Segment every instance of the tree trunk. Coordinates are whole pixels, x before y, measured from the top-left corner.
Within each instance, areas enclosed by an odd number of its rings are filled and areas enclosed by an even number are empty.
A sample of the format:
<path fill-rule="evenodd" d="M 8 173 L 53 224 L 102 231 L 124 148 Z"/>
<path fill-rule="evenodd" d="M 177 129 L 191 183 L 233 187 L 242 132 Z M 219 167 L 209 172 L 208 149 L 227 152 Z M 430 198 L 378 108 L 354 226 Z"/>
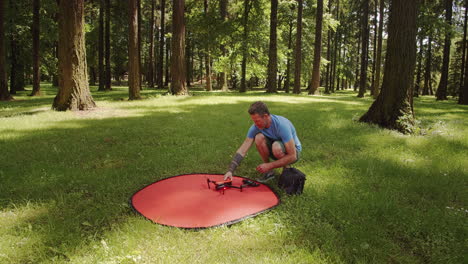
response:
<path fill-rule="evenodd" d="M 315 29 L 315 33 L 314 56 L 313 62 L 312 81 L 312 85 L 309 94 L 318 94 L 319 90 L 320 82 L 320 69 L 322 38 L 322 32 L 323 10 L 323 0 L 318 0 L 317 3 L 316 25 Z"/>
<path fill-rule="evenodd" d="M 104 58 L 104 36 L 105 32 L 104 23 L 104 14 L 105 0 L 100 0 L 99 15 L 99 28 L 98 57 L 98 72 L 99 84 L 98 91 L 104 91 L 105 89 L 105 79 Z"/>
<path fill-rule="evenodd" d="M 173 0 L 173 12 L 172 21 L 173 29 L 171 51 L 172 49 L 171 60 L 171 75 L 172 79 L 171 84 L 171 90 L 173 95 L 188 95 L 188 90 L 186 86 L 185 57 L 185 23 L 184 12 L 185 0 Z"/>
<path fill-rule="evenodd" d="M 291 53 L 290 53 L 292 46 L 292 38 L 293 26 L 293 22 L 289 22 L 288 42 L 288 46 L 286 56 L 287 56 L 287 60 L 286 75 L 284 85 L 284 89 L 286 93 L 289 93 L 290 87 L 290 79 L 291 57 Z M 299 0 L 301 1 L 303 0 Z"/>
<path fill-rule="evenodd" d="M 160 89 L 164 89 L 164 85 L 163 78 L 164 74 L 163 71 L 165 63 L 164 64 L 164 60 L 165 40 L 165 8 L 166 2 L 165 0 L 161 0 L 160 3 L 161 7 L 161 20 L 160 33 L 159 54 L 158 72 L 157 77 L 158 75 L 158 88 Z M 167 59 L 166 61 L 166 66 L 167 64 Z"/>
<path fill-rule="evenodd" d="M 443 60 L 441 77 L 438 88 L 436 92 L 436 100 L 447 100 L 447 89 L 449 69 L 450 56 L 451 36 L 452 14 L 452 4 L 453 0 L 445 0 L 445 12 L 446 12 L 445 16 L 446 22 L 450 28 L 446 29 L 443 55 Z"/>
<path fill-rule="evenodd" d="M 422 67 L 422 58 L 424 53 L 423 52 L 423 38 L 424 37 L 420 36 L 419 41 L 419 51 L 417 69 L 416 80 L 414 94 L 413 92 L 413 96 L 418 97 L 421 91 Z"/>
<path fill-rule="evenodd" d="M 464 2 L 465 11 L 464 16 L 463 32 L 462 47 L 462 56 L 461 61 L 462 59 L 461 65 L 460 84 L 460 90 L 463 89 L 464 86 L 465 64 L 467 60 L 466 59 L 466 52 L 467 32 L 467 28 L 468 8 L 468 1 L 466 0 Z"/>
<path fill-rule="evenodd" d="M 241 73 L 241 83 L 240 87 L 239 92 L 246 92 L 247 90 L 246 69 L 247 65 L 248 49 L 248 38 L 249 34 L 248 19 L 252 1 L 248 0 L 244 0 L 244 8 L 243 25 L 244 29 L 243 33 L 242 52 Z"/>
<path fill-rule="evenodd" d="M 378 36 L 376 66 L 376 72 L 375 87 L 373 97 L 374 95 L 374 99 L 378 97 L 380 87 L 381 67 L 382 62 L 381 61 L 382 50 L 383 28 L 385 0 L 378 0 L 380 1 L 379 12 L 380 16 L 379 14 Z"/>
<path fill-rule="evenodd" d="M 277 86 L 277 18 L 278 0 L 271 0 L 270 28 L 269 56 L 268 65 L 267 77 L 266 84 L 266 93 L 276 93 L 277 89 L 276 84 Z"/>
<path fill-rule="evenodd" d="M 110 0 L 105 0 L 106 2 L 106 12 L 105 10 L 106 16 L 105 20 L 106 26 L 105 24 L 106 29 L 105 36 L 105 65 L 106 69 L 105 84 L 105 90 L 108 91 L 112 90 L 111 81 L 111 73 L 110 52 L 110 27 L 111 11 L 110 13 L 111 7 Z"/>
<path fill-rule="evenodd" d="M 375 82 L 376 66 L 377 46 L 377 34 L 378 36 L 377 30 L 378 32 L 377 25 L 377 2 L 375 2 L 374 5 L 374 29 L 373 48 L 372 67 L 371 87 L 371 96 L 374 96 L 372 97 L 377 98 L 373 95 L 375 94 L 377 89 L 376 86 Z"/>
<path fill-rule="evenodd" d="M 426 58 L 426 64 L 424 78 L 424 85 L 422 95 L 428 95 L 432 92 L 430 92 L 432 89 L 431 71 L 432 59 L 432 52 L 431 48 L 432 44 L 432 37 L 430 34 L 428 41 L 428 46 Z"/>
<path fill-rule="evenodd" d="M 13 98 L 10 94 L 8 90 L 7 76 L 5 50 L 5 31 L 4 26 L 5 4 L 5 0 L 0 0 L 0 101 L 6 101 L 13 100 Z"/>
<path fill-rule="evenodd" d="M 205 61 L 206 81 L 206 85 L 205 87 L 206 91 L 212 91 L 212 82 L 211 75 L 212 77 L 211 66 L 211 59 L 210 50 L 208 46 L 207 46 L 205 50 Z M 209 2 L 208 0 L 204 0 L 204 8 L 205 18 L 208 14 L 209 8 Z M 245 0 L 247 1 L 249 0 Z"/>
<path fill-rule="evenodd" d="M 39 48 L 40 40 L 40 0 L 33 0 L 33 21 L 31 26 L 32 30 L 33 48 L 33 88 L 31 96 L 35 96 L 40 95 L 40 46 Z"/>
<path fill-rule="evenodd" d="M 138 59 L 139 69 L 138 69 L 140 81 L 139 86 L 140 84 L 139 91 L 143 89 L 143 86 L 141 85 L 143 82 L 143 69 L 141 61 L 141 26 L 142 22 L 141 17 L 141 0 L 137 0 L 137 30 L 138 50 Z"/>
<path fill-rule="evenodd" d="M 171 79 L 170 75 L 169 64 L 170 66 L 169 60 L 170 62 L 171 44 L 171 39 L 167 40 L 166 39 L 166 43 L 165 63 L 165 75 L 164 86 L 168 86 L 169 88 L 169 92 L 171 92 L 169 84 L 169 80 Z"/>
<path fill-rule="evenodd" d="M 187 76 L 186 77 L 186 81 L 187 87 L 191 87 L 192 70 L 191 67 L 191 59 L 192 53 L 191 55 L 192 45 L 190 35 L 190 31 L 187 31 L 186 36 L 186 43 L 185 47 L 186 51 L 185 50 L 186 58 L 186 72 Z"/>
<path fill-rule="evenodd" d="M 369 10 L 369 0 L 362 0 L 362 8 L 361 27 L 362 36 L 361 43 L 361 60 L 360 75 L 359 90 L 358 97 L 363 97 L 366 91 L 367 81 L 367 74 L 368 56 L 369 34 L 368 20 Z M 416 1 L 412 0 L 410 1 Z"/>
<path fill-rule="evenodd" d="M 140 68 L 139 51 L 138 26 L 139 17 L 138 19 L 138 0 L 129 0 L 129 26 L 128 55 L 129 53 L 128 72 L 129 96 L 129 100 L 134 100 L 141 99 L 140 94 L 141 79 Z"/>
<path fill-rule="evenodd" d="M 154 62 L 154 38 L 155 18 L 154 20 L 155 12 L 155 0 L 151 0 L 151 16 L 149 22 L 150 26 L 149 31 L 149 53 L 148 70 L 147 77 L 148 85 L 150 88 L 154 88 L 154 68 L 153 70 Z"/>
<path fill-rule="evenodd" d="M 326 58 L 328 62 L 326 67 L 325 90 L 325 94 L 330 94 L 330 83 L 331 63 L 331 45 L 332 31 L 330 27 L 328 27 L 327 34 L 327 49 Z M 328 12 L 331 13 L 332 1 L 333 0 L 329 0 L 328 5 Z"/>
<path fill-rule="evenodd" d="M 370 108 L 367 113 L 360 118 L 361 122 L 373 123 L 385 128 L 395 129 L 403 133 L 412 133 L 414 124 L 414 115 L 410 104 L 412 95 L 409 92 L 413 84 L 415 63 L 416 61 L 416 38 L 417 26 L 416 22 L 419 0 L 393 0 L 391 3 L 388 30 L 388 40 L 382 88 L 381 92 Z"/>
<path fill-rule="evenodd" d="M 228 17 L 228 13 L 227 9 L 228 5 L 228 1 L 226 0 L 220 0 L 220 9 L 221 19 L 221 23 L 225 23 Z M 228 91 L 227 80 L 227 76 L 224 68 L 223 71 L 219 73 L 219 88 L 223 91 Z M 227 52 L 226 47 L 223 43 L 220 48 L 221 50 L 221 54 L 224 58 L 227 54 Z"/>
<path fill-rule="evenodd" d="M 300 94 L 301 92 L 301 83 L 302 61 L 302 31 L 303 25 L 302 21 L 303 15 L 303 0 L 298 0 L 298 9 L 297 22 L 296 29 L 297 27 L 296 36 L 296 40 L 294 54 L 295 59 L 294 72 L 294 84 L 293 93 L 296 94 Z"/>
<path fill-rule="evenodd" d="M 60 111 L 72 110 L 72 111 L 93 109 L 96 106 L 89 89 L 87 70 L 85 39 L 84 27 L 85 23 L 84 18 L 84 0 L 68 0 L 59 2 L 59 42 L 58 46 L 59 60 L 59 91 L 53 102 L 53 109 Z"/>

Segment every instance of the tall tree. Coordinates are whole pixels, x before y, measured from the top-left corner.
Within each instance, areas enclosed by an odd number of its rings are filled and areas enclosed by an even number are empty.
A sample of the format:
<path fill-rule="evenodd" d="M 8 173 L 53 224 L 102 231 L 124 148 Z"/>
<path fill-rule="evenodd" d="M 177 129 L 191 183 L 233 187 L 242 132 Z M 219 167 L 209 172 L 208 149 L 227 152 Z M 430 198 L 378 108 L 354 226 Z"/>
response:
<path fill-rule="evenodd" d="M 379 94 L 381 74 L 381 67 L 382 61 L 381 63 L 382 51 L 383 28 L 385 1 L 386 0 L 379 0 L 379 12 L 378 33 L 378 38 L 376 60 L 376 72 L 375 77 L 376 75 L 373 94 L 374 98 L 377 98 L 378 94 Z"/>
<path fill-rule="evenodd" d="M 98 90 L 100 91 L 104 91 L 105 89 L 105 80 L 104 59 L 104 55 L 105 51 L 104 48 L 104 36 L 105 32 L 104 25 L 104 18 L 105 0 L 100 0 L 99 9 L 99 30 L 98 35 L 99 33 L 98 46 L 98 67 L 99 85 Z"/>
<path fill-rule="evenodd" d="M 270 35 L 268 59 L 268 65 L 266 85 L 266 89 L 268 93 L 276 93 L 277 89 L 277 71 L 278 67 L 277 62 L 277 20 L 278 0 L 271 0 L 270 26 Z"/>
<path fill-rule="evenodd" d="M 111 35 L 110 28 L 111 22 L 110 24 L 111 16 L 111 7 L 110 0 L 104 0 L 106 1 L 106 5 L 105 16 L 106 14 L 105 23 L 105 90 L 109 91 L 112 89 L 111 80 L 111 62 L 110 64 L 111 58 L 111 50 L 110 39 Z"/>
<path fill-rule="evenodd" d="M 293 93 L 298 94 L 301 92 L 301 82 L 302 60 L 302 27 L 303 5 L 303 0 L 299 0 L 298 3 L 298 10 L 296 30 L 296 39 L 295 48 L 294 55 L 295 53 L 294 83 Z"/>
<path fill-rule="evenodd" d="M 140 95 L 141 78 L 140 63 L 139 57 L 140 53 L 139 49 L 140 49 L 139 43 L 138 32 L 138 20 L 139 22 L 138 13 L 138 0 L 129 0 L 129 44 L 128 48 L 129 60 L 128 74 L 129 94 L 129 100 L 136 100 L 141 98 Z"/>
<path fill-rule="evenodd" d="M 466 59 L 466 51 L 467 33 L 467 29 L 468 9 L 468 0 L 463 0 L 465 9 L 464 16 L 463 29 L 462 48 L 461 66 L 460 83 L 460 90 L 463 89 L 464 83 L 465 64 L 467 60 Z"/>
<path fill-rule="evenodd" d="M 452 8 L 453 0 L 445 0 L 445 18 L 447 25 L 448 23 L 448 28 L 446 28 L 443 56 L 443 61 L 442 68 L 441 77 L 438 88 L 436 92 L 436 100 L 447 100 L 447 90 L 450 55 L 451 37 L 452 13 Z"/>
<path fill-rule="evenodd" d="M 460 88 L 459 91 L 459 95 L 458 104 L 464 105 L 468 105 L 468 59 L 465 58 L 464 73 L 464 79 L 463 84 Z M 464 44 L 465 44 L 466 38 L 466 22 L 468 5 L 468 0 L 465 0 L 464 3 L 465 10 L 464 39 L 463 38 Z M 463 45 L 464 49 L 465 45 Z"/>
<path fill-rule="evenodd" d="M 148 85 L 150 88 L 154 88 L 154 68 L 153 70 L 154 62 L 154 37 L 155 21 L 154 16 L 155 18 L 155 0 L 151 0 L 151 15 L 149 21 L 149 43 L 150 41 L 149 50 L 149 56 L 147 77 Z"/>
<path fill-rule="evenodd" d="M 361 122 L 373 123 L 385 128 L 394 129 L 404 133 L 412 133 L 414 124 L 414 114 L 410 103 L 412 95 L 409 93 L 413 84 L 415 63 L 416 63 L 416 37 L 417 27 L 416 22 L 419 0 L 391 0 L 388 29 L 388 38 L 387 51 L 385 63 L 382 91 L 366 113 L 360 119 Z"/>
<path fill-rule="evenodd" d="M 242 53 L 241 72 L 241 83 L 239 91 L 242 92 L 246 92 L 247 88 L 246 81 L 246 70 L 247 66 L 248 48 L 248 38 L 249 34 L 248 19 L 252 1 L 248 0 L 244 0 L 244 14 L 242 19 L 243 27 Z"/>
<path fill-rule="evenodd" d="M 220 8 L 221 20 L 224 24 L 228 17 L 228 13 L 227 9 L 228 5 L 228 1 L 226 0 L 220 0 Z M 224 69 L 223 71 L 219 73 L 220 77 L 219 78 L 219 88 L 224 91 L 228 91 L 227 80 L 227 75 Z M 220 48 L 221 50 L 221 54 L 223 57 L 227 56 L 227 52 L 225 44 L 222 44 Z"/>
<path fill-rule="evenodd" d="M 10 0 L 9 4 L 10 6 L 10 14 L 16 14 L 14 15 L 10 15 L 10 25 L 11 29 L 10 38 L 10 61 L 11 65 L 10 74 L 10 94 L 16 94 L 16 91 L 25 91 L 25 67 L 23 58 L 24 56 L 24 48 L 21 42 L 21 29 L 23 25 L 23 22 L 20 15 L 22 10 L 21 3 L 15 0 Z"/>
<path fill-rule="evenodd" d="M 361 38 L 362 36 L 361 43 L 361 60 L 360 75 L 359 90 L 358 97 L 364 97 L 365 91 L 366 93 L 367 79 L 368 53 L 369 37 L 369 27 L 368 23 L 369 11 L 369 0 L 362 0 L 362 5 L 361 28 Z"/>
<path fill-rule="evenodd" d="M 40 0 L 33 0 L 33 19 L 31 27 L 32 31 L 33 47 L 33 89 L 31 95 L 32 96 L 40 95 L 40 49 L 39 45 L 40 37 Z"/>
<path fill-rule="evenodd" d="M 312 85 L 309 94 L 318 94 L 318 89 L 320 85 L 320 69 L 322 38 L 322 32 L 323 10 L 323 0 L 317 0 L 317 5 L 316 24 L 315 33 L 314 56 L 313 62 L 312 81 Z"/>
<path fill-rule="evenodd" d="M 72 111 L 92 109 L 96 106 L 89 89 L 87 70 L 85 43 L 84 23 L 84 0 L 68 0 L 59 2 L 59 41 L 58 45 L 59 65 L 59 91 L 53 102 L 53 109 L 60 111 L 72 110 Z"/>
<path fill-rule="evenodd" d="M 325 93 L 328 94 L 331 92 L 330 85 L 330 81 L 331 65 L 330 60 L 331 62 L 331 46 L 332 30 L 330 26 L 328 26 L 327 29 L 327 46 L 326 59 L 329 63 L 328 62 L 326 67 L 325 88 Z M 333 0 L 329 0 L 328 3 L 328 12 L 331 13 L 332 1 Z"/>
<path fill-rule="evenodd" d="M 425 70 L 424 77 L 424 84 L 423 88 L 422 95 L 431 95 L 433 94 L 432 89 L 432 73 L 431 75 L 432 69 L 432 34 L 433 33 L 429 32 L 428 46 L 427 50 Z"/>
<path fill-rule="evenodd" d="M 207 45 L 207 47 L 205 49 L 205 61 L 206 81 L 206 88 L 205 86 L 206 91 L 212 91 L 212 83 L 211 74 L 212 76 L 211 67 L 211 58 L 209 45 Z M 205 18 L 207 18 L 209 9 L 209 0 L 204 0 L 204 10 Z M 247 1 L 249 0 L 245 0 Z"/>
<path fill-rule="evenodd" d="M 172 26 L 173 28 L 171 50 L 171 79 L 172 77 L 171 86 L 171 91 L 173 95 L 188 95 L 188 90 L 186 86 L 186 82 L 185 47 L 185 11 L 184 13 L 185 1 L 183 0 L 173 0 Z"/>
<path fill-rule="evenodd" d="M 157 65 L 158 69 L 157 70 L 157 80 L 159 90 L 164 88 L 163 76 L 164 76 L 163 72 L 164 66 L 164 60 L 165 40 L 165 8 L 166 2 L 165 0 L 161 0 L 160 3 L 160 13 L 161 19 L 160 17 L 161 22 L 160 27 L 160 31 L 159 52 L 159 62 Z"/>
<path fill-rule="evenodd" d="M 6 67 L 5 48 L 5 31 L 4 26 L 5 4 L 5 0 L 0 0 L 0 101 L 8 101 L 13 99 L 8 90 L 7 75 Z"/>

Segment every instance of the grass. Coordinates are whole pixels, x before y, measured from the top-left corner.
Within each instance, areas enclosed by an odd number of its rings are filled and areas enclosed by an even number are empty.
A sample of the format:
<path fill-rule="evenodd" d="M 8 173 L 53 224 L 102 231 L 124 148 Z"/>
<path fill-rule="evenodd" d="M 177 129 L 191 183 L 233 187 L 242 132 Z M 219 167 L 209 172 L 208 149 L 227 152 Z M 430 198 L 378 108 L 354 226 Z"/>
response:
<path fill-rule="evenodd" d="M 127 89 L 119 86 L 109 93 L 92 91 L 99 109 L 83 113 L 57 112 L 50 110 L 55 89 L 44 85 L 44 97 L 28 97 L 25 91 L 16 96 L 17 101 L 0 103 L 0 263 L 296 263 L 461 263 L 467 260 L 467 244 L 468 108 L 453 101 L 437 102 L 431 97 L 415 98 L 415 111 L 421 128 L 418 135 L 408 136 L 356 122 L 373 101 L 369 98 L 358 99 L 351 92 L 342 92 L 331 96 L 267 95 L 261 92 L 251 92 L 247 94 L 193 91 L 194 96 L 184 97 L 164 96 L 161 91 L 143 90 L 144 100 L 128 102 Z M 156 180 L 175 175 L 195 172 L 224 173 L 234 152 L 242 141 L 251 122 L 246 111 L 252 101 L 265 100 L 273 113 L 286 116 L 295 124 L 303 146 L 302 160 L 296 166 L 308 175 L 303 195 L 291 197 L 279 192 L 283 203 L 272 211 L 234 225 L 197 231 L 190 231 L 153 224 L 131 210 L 127 201 L 135 191 Z M 254 169 L 261 160 L 253 148 L 237 171 L 237 175 L 255 178 L 257 174 Z"/>

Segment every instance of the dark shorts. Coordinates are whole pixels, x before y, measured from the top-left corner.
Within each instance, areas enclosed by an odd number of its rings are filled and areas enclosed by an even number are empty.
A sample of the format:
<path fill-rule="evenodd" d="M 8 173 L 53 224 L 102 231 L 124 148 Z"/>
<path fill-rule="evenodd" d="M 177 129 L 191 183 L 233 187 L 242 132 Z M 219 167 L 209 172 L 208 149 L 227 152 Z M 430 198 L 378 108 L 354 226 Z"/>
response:
<path fill-rule="evenodd" d="M 273 155 L 272 146 L 274 142 L 278 142 L 282 148 L 283 152 L 286 153 L 286 150 L 283 142 L 282 141 L 274 140 L 266 136 L 265 136 L 267 147 L 268 145 L 269 154 L 270 158 L 274 159 L 272 160 L 277 160 L 277 158 Z M 290 164 L 293 164 L 297 162 L 300 158 L 300 151 L 296 149 L 296 161 L 295 161 Z"/>

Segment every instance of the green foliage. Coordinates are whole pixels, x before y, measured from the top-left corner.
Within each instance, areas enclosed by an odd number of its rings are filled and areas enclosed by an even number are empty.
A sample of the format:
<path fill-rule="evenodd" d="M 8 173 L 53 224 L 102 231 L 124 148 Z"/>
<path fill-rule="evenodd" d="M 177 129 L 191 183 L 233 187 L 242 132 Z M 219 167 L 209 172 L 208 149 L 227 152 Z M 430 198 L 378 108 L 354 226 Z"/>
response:
<path fill-rule="evenodd" d="M 96 92 L 97 88 L 92 86 L 93 96 L 101 108 L 83 112 L 56 112 L 49 109 L 57 89 L 43 84 L 44 97 L 28 97 L 26 92 L 19 92 L 16 101 L 0 104 L 0 148 L 7 159 L 0 160 L 0 263 L 332 263 L 462 263 L 465 257 L 466 223 L 468 197 L 464 183 L 467 176 L 468 109 L 452 100 L 436 103 L 432 97 L 417 97 L 415 105 L 420 127 L 427 131 L 416 136 L 408 136 L 353 121 L 353 117 L 361 115 L 371 104 L 371 98 L 358 99 L 350 92 L 339 92 L 334 96 L 266 95 L 262 92 L 234 93 L 210 93 L 193 90 L 194 97 L 163 96 L 161 92 L 147 90 L 141 91 L 146 100 L 126 102 L 128 87 L 114 87 L 113 92 Z M 195 232 L 157 225 L 134 213 L 127 202 L 135 191 L 157 180 L 178 174 L 196 172 L 223 173 L 251 123 L 246 111 L 251 102 L 264 99 L 273 113 L 285 116 L 294 123 L 304 148 L 300 160 L 296 166 L 308 176 L 303 196 L 290 197 L 279 191 L 282 203 L 272 211 L 234 225 Z M 262 161 L 253 148 L 237 171 L 238 175 L 254 178 L 258 176 L 254 168 Z M 274 181 L 271 186 L 279 192 Z"/>

